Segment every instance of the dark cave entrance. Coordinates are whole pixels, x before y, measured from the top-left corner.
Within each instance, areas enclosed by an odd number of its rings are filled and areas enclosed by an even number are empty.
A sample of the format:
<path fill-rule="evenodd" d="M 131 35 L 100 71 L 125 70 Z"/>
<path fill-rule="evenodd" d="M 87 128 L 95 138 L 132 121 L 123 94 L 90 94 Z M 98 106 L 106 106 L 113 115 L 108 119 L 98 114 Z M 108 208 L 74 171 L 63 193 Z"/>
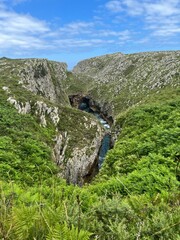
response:
<path fill-rule="evenodd" d="M 100 120 L 101 119 L 100 123 L 101 122 L 103 125 L 103 121 L 102 120 L 106 121 L 109 126 L 109 129 L 112 126 L 113 122 L 113 118 L 112 116 L 108 116 L 108 113 L 101 108 L 91 97 L 87 96 L 83 96 L 80 94 L 76 94 L 78 95 L 71 95 L 70 94 L 69 99 L 71 106 L 80 110 L 85 111 L 94 115 Z"/>

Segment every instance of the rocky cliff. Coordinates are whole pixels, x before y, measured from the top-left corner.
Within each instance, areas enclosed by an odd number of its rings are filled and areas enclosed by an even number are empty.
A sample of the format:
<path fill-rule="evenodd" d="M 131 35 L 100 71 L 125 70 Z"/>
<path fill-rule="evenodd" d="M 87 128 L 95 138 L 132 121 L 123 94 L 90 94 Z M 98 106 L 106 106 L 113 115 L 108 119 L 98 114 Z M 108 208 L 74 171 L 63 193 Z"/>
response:
<path fill-rule="evenodd" d="M 66 70 L 67 72 L 67 64 L 63 63 L 60 63 L 41 59 L 31 59 L 24 61 L 24 62 L 22 66 L 19 70 L 19 75 L 20 79 L 19 84 L 22 84 L 23 87 L 32 92 L 36 94 L 40 95 L 44 97 L 52 102 L 56 103 L 69 104 L 68 99 L 61 85 L 62 80 L 65 80 L 67 77 Z"/>

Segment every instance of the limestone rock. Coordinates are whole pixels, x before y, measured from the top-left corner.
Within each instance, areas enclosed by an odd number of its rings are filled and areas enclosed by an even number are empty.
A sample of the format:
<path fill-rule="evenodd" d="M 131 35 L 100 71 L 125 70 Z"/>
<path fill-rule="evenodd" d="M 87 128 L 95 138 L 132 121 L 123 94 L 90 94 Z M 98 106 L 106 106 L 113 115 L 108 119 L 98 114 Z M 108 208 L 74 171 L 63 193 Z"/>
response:
<path fill-rule="evenodd" d="M 61 85 L 61 81 L 65 79 L 66 79 L 67 75 L 66 76 L 67 66 L 65 63 L 61 63 L 45 60 L 47 59 L 27 59 L 21 68 L 19 72 L 20 80 L 19 79 L 19 84 L 21 84 L 28 90 L 34 93 L 42 96 L 53 102 L 60 103 L 68 103 L 68 100 L 66 95 Z"/>
<path fill-rule="evenodd" d="M 31 109 L 31 107 L 30 102 L 28 102 L 22 103 L 18 101 L 12 97 L 10 97 L 6 100 L 9 102 L 13 105 L 14 105 L 14 106 L 18 111 L 18 113 L 23 114 L 25 114 L 30 113 Z"/>
<path fill-rule="evenodd" d="M 10 97 L 6 100 L 9 102 L 17 109 L 18 113 L 23 114 L 33 113 L 32 112 L 32 108 L 34 112 L 35 110 L 35 115 L 39 117 L 41 126 L 45 127 L 47 124 L 46 116 L 49 116 L 50 119 L 56 127 L 59 121 L 59 115 L 58 108 L 53 106 L 51 107 L 49 107 L 46 103 L 42 101 L 38 101 L 34 103 L 33 105 L 31 101 L 23 103 L 23 102 L 18 101 L 12 97 Z"/>
<path fill-rule="evenodd" d="M 56 138 L 54 139 L 55 143 L 54 150 L 53 148 L 53 153 L 54 159 L 57 165 L 60 167 L 61 171 L 59 175 L 67 180 L 68 183 L 83 185 L 87 180 L 93 173 L 94 169 L 97 164 L 97 160 L 99 151 L 104 134 L 101 127 L 96 123 L 94 121 L 90 122 L 88 128 L 89 126 L 89 130 L 93 124 L 97 126 L 97 131 L 94 137 L 90 142 L 88 145 L 79 147 L 78 145 L 72 149 L 70 156 L 66 156 L 68 149 L 69 139 L 70 141 L 71 136 L 69 136 L 67 132 L 61 132 L 63 133 L 58 132 Z"/>
<path fill-rule="evenodd" d="M 82 148 L 74 148 L 72 153 L 72 157 L 69 158 L 65 166 L 63 176 L 66 178 L 67 182 L 75 184 L 83 185 L 93 173 L 94 169 L 98 163 L 98 155 L 101 144 L 103 138 L 103 134 L 101 128 L 99 127 L 94 138 L 92 140 L 89 145 Z"/>

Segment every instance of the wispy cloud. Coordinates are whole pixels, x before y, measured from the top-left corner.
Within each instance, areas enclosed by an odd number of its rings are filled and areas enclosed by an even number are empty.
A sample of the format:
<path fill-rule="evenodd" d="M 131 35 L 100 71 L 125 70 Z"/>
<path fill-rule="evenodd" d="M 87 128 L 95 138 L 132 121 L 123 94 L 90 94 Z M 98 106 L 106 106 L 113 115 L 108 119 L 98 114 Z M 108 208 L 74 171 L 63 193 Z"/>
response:
<path fill-rule="evenodd" d="M 88 34 L 91 33 L 94 26 L 94 23 L 93 22 L 89 22 L 77 21 L 79 22 L 74 22 L 67 24 L 63 27 L 59 29 L 59 33 L 63 33 L 64 35 L 64 33 L 72 35 L 84 34 Z"/>
<path fill-rule="evenodd" d="M 95 45 L 96 47 L 109 44 L 112 44 L 116 41 L 112 40 L 108 40 L 98 39 L 99 38 L 95 39 L 96 38 L 92 39 L 76 39 L 72 38 L 70 39 L 71 38 L 67 39 L 57 40 L 55 42 L 59 47 L 60 48 L 64 49 L 67 48 L 77 48 L 81 46 L 82 47 L 88 48 L 91 47 L 91 48 Z"/>
<path fill-rule="evenodd" d="M 170 16 L 175 14 L 179 14 L 179 7 L 180 1 L 178 0 L 165 0 L 167 1 L 161 0 L 152 1 L 146 0 L 111 0 L 105 4 L 105 7 L 110 11 L 114 12 L 114 13 L 118 12 L 122 12 L 124 11 L 131 15 L 139 15 L 144 14 L 151 15 L 155 15 L 157 14 L 161 16 Z"/>
<path fill-rule="evenodd" d="M 142 13 L 143 11 L 143 7 L 141 3 L 139 1 L 135 0 L 121 0 L 123 1 L 118 0 L 114 1 L 112 0 L 108 2 L 105 5 L 106 8 L 110 11 L 114 13 L 126 12 L 131 15 L 138 15 Z"/>
<path fill-rule="evenodd" d="M 155 4 L 146 4 L 145 6 L 146 14 L 145 19 L 147 23 L 147 28 L 152 30 L 152 34 L 155 36 L 159 36 L 166 37 L 177 35 L 180 31 L 180 2 L 175 0 L 168 0 L 165 2 L 159 2 Z"/>
<path fill-rule="evenodd" d="M 43 22 L 31 17 L 32 16 L 24 15 L 19 15 L 15 13 L 6 11 L 0 11 L 0 28 L 4 31 L 2 32 L 13 33 L 18 33 L 16 34 L 22 33 L 22 34 L 24 33 L 29 35 L 31 33 L 38 34 L 43 33 L 49 31 L 49 29 L 47 25 Z"/>
<path fill-rule="evenodd" d="M 42 34 L 44 34 L 50 31 L 48 25 L 44 22 L 34 18 L 29 15 L 18 14 L 14 12 L 9 10 L 6 6 L 4 1 L 2 2 L 1 0 L 0 7 L 0 51 L 3 53 L 7 51 L 7 50 L 14 51 L 18 48 L 20 52 L 23 49 L 42 49 L 42 47 L 45 43 L 45 41 L 39 37 Z"/>
<path fill-rule="evenodd" d="M 145 29 L 151 31 L 152 36 L 166 36 L 168 37 L 172 35 L 172 36 L 179 33 L 180 29 L 180 1 L 178 0 L 165 0 L 167 1 L 161 0 L 152 1 L 148 0 L 121 0 L 122 1 L 118 0 L 114 1 L 109 1 L 105 6 L 108 11 L 110 11 L 115 14 L 119 14 L 123 13 L 132 17 L 142 18 L 141 19 L 141 21 L 146 25 Z"/>
<path fill-rule="evenodd" d="M 113 13 L 121 12 L 123 10 L 121 2 L 116 0 L 112 0 L 114 1 L 110 1 L 105 4 L 105 7 L 110 11 L 115 12 Z"/>
<path fill-rule="evenodd" d="M 158 15 L 162 17 L 167 17 L 178 14 L 180 13 L 179 4 L 180 2 L 175 0 L 176 1 L 169 0 L 165 0 L 167 1 L 159 1 L 155 3 L 145 3 L 143 4 L 146 14 L 152 16 Z"/>
<path fill-rule="evenodd" d="M 130 36 L 130 32 L 126 29 L 121 31 L 109 30 L 106 25 L 101 22 L 95 18 L 90 22 L 84 21 L 79 21 L 71 22 L 61 26 L 57 26 L 55 30 L 51 25 L 51 24 L 33 17 L 27 14 L 20 14 L 7 7 L 6 0 L 0 0 L 0 55 L 5 54 L 9 52 L 16 52 L 23 53 L 27 54 L 28 50 L 31 53 L 44 50 L 50 51 L 52 50 L 57 51 L 75 50 L 79 49 L 88 48 L 106 47 L 109 45 L 118 43 L 120 41 L 124 43 L 129 40 Z M 21 2 L 20 0 L 15 0 L 16 3 Z"/>

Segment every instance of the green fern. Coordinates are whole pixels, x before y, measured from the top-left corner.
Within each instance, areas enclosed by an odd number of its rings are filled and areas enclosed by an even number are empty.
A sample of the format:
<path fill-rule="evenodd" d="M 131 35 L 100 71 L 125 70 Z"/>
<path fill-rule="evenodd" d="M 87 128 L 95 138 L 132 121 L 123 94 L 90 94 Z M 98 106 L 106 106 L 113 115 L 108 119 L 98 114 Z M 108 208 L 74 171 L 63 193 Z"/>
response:
<path fill-rule="evenodd" d="M 56 227 L 54 227 L 48 235 L 46 239 L 47 240 L 89 240 L 91 235 L 92 234 L 87 231 L 82 230 L 78 231 L 78 229 L 73 226 L 70 228 L 68 228 L 67 224 L 63 224 L 65 225 L 56 225 Z"/>

